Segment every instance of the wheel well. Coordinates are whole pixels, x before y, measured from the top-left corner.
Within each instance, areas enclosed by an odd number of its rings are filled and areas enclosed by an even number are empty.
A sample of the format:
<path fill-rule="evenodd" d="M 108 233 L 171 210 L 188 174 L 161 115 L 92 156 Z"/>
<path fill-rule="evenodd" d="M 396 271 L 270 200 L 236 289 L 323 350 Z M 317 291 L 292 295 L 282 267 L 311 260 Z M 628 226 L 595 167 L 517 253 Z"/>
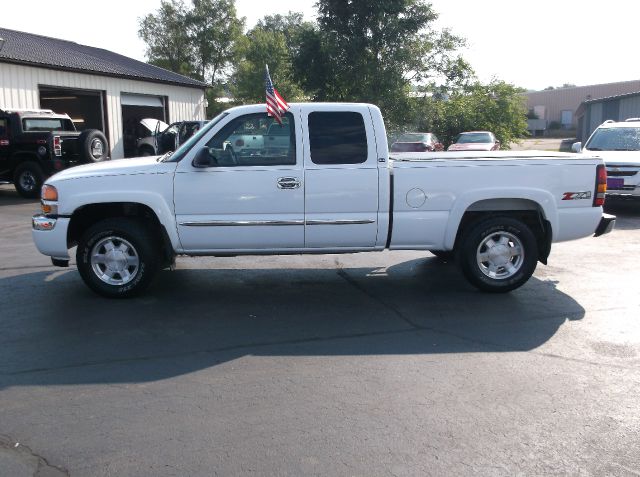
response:
<path fill-rule="evenodd" d="M 539 253 L 538 260 L 546 265 L 551 248 L 552 234 L 551 224 L 546 218 L 542 209 L 536 202 L 524 199 L 490 199 L 472 204 L 464 213 L 457 231 L 454 247 L 455 249 L 467 229 L 469 230 L 481 221 L 491 217 L 506 216 L 519 220 L 530 228 L 536 238 Z"/>
<path fill-rule="evenodd" d="M 75 210 L 71 217 L 67 237 L 67 244 L 69 248 L 75 246 L 84 232 L 93 225 L 105 219 L 110 218 L 124 217 L 135 218 L 139 220 L 147 226 L 151 231 L 162 239 L 162 254 L 169 263 L 173 260 L 173 248 L 166 230 L 157 217 L 151 208 L 143 204 L 128 202 L 118 202 L 116 203 L 103 203 L 86 205 Z"/>

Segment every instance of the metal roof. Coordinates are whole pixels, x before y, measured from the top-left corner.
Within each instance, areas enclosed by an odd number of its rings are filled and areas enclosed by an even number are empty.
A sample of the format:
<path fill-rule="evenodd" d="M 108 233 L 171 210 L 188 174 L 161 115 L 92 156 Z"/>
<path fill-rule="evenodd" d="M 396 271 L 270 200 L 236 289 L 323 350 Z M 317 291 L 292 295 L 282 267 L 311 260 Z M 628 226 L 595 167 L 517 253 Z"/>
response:
<path fill-rule="evenodd" d="M 83 45 L 73 42 L 29 33 L 6 29 L 0 27 L 0 37 L 5 41 L 0 43 L 0 62 L 20 64 L 69 71 L 128 79 L 200 88 L 207 88 L 206 83 L 103 49 Z"/>

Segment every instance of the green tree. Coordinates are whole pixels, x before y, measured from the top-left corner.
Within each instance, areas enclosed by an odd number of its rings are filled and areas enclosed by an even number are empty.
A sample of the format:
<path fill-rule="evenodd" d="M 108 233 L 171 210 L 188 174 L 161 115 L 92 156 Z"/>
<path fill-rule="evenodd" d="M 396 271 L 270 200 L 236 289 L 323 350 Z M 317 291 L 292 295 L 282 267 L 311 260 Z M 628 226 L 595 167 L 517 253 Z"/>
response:
<path fill-rule="evenodd" d="M 526 100 L 522 94 L 524 90 L 499 80 L 495 80 L 487 84 L 474 83 L 454 92 L 445 98 L 434 96 L 415 99 L 413 106 L 413 122 L 410 127 L 422 131 L 433 131 L 446 144 L 450 144 L 460 132 L 472 130 L 483 130 L 492 131 L 500 142 L 502 149 L 508 149 L 511 144 L 528 135 Z"/>
<path fill-rule="evenodd" d="M 189 8 L 181 0 L 162 0 L 158 11 L 147 15 L 139 20 L 139 35 L 147 45 L 146 53 L 149 63 L 214 84 L 228 74 L 228 68 L 233 61 L 235 52 L 235 43 L 242 34 L 244 19 L 237 18 L 234 0 L 193 0 Z"/>
<path fill-rule="evenodd" d="M 139 20 L 139 36 L 146 44 L 146 55 L 149 63 L 188 76 L 194 76 L 197 72 L 193 61 L 194 49 L 187 32 L 187 10 L 182 0 L 162 0 L 158 11 L 147 15 Z"/>
<path fill-rule="evenodd" d="M 195 54 L 194 63 L 199 77 L 213 85 L 228 73 L 228 68 L 235 58 L 235 43 L 241 37 L 244 24 L 244 18 L 238 19 L 236 12 L 234 0 L 193 0 L 193 8 L 186 14 L 186 22 L 189 38 Z"/>
<path fill-rule="evenodd" d="M 430 5 L 421 0 L 374 0 L 366 2 L 335 0 L 319 0 L 316 5 L 318 9 L 318 24 L 316 28 L 303 28 L 299 36 L 301 44 L 293 64 L 302 85 L 316 100 L 355 101 L 365 101 L 378 104 L 389 121 L 396 123 L 402 121 L 404 113 L 409 105 L 411 85 L 462 84 L 471 72 L 469 66 L 455 51 L 464 45 L 464 41 L 447 30 L 437 31 L 432 25 L 438 17 Z"/>
<path fill-rule="evenodd" d="M 241 102 L 256 102 L 260 103 L 265 101 L 265 86 L 264 79 L 265 65 L 269 66 L 271 77 L 275 87 L 282 96 L 288 101 L 294 101 L 304 99 L 304 94 L 293 73 L 290 51 L 287 47 L 287 37 L 283 31 L 259 24 L 237 43 L 237 52 L 239 59 L 232 80 L 232 88 L 235 98 Z"/>

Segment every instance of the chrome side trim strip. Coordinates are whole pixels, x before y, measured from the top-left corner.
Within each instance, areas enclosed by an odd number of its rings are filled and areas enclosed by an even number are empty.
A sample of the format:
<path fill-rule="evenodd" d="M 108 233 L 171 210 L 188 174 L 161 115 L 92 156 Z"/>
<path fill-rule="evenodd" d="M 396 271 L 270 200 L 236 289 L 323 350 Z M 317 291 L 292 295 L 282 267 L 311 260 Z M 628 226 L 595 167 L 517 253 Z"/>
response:
<path fill-rule="evenodd" d="M 255 220 L 233 221 L 224 221 L 220 220 L 208 221 L 188 221 L 179 223 L 180 226 L 196 227 L 237 226 L 281 226 L 304 225 L 304 220 L 300 219 L 301 220 Z"/>
<path fill-rule="evenodd" d="M 348 220 L 350 219 L 338 220 L 324 220 L 307 220 L 305 225 L 350 225 L 371 224 L 376 222 L 372 219 Z"/>
<path fill-rule="evenodd" d="M 307 225 L 350 225 L 371 224 L 376 222 L 372 219 L 348 220 L 350 219 L 338 220 L 321 219 L 321 220 L 293 220 L 257 220 L 235 221 L 188 221 L 179 223 L 180 226 L 197 227 L 234 226 L 280 226 Z"/>

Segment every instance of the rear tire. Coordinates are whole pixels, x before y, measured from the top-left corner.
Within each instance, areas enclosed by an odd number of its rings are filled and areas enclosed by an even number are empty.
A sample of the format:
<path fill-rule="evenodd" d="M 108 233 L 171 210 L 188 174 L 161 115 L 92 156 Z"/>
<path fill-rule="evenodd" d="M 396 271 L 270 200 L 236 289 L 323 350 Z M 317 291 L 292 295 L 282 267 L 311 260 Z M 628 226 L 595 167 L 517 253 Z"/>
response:
<path fill-rule="evenodd" d="M 40 193 L 44 178 L 44 174 L 39 165 L 34 162 L 25 162 L 17 167 L 14 173 L 14 185 L 18 194 L 25 198 L 31 199 L 40 197 Z"/>
<path fill-rule="evenodd" d="M 140 294 L 151 284 L 160 267 L 161 260 L 160 251 L 156 245 L 158 241 L 143 223 L 129 218 L 114 218 L 101 221 L 89 228 L 79 240 L 76 256 L 78 270 L 84 282 L 96 293 L 109 298 L 125 298 Z"/>
<path fill-rule="evenodd" d="M 538 251 L 536 239 L 529 227 L 520 221 L 510 217 L 497 217 L 484 220 L 473 227 L 463 236 L 458 258 L 462 271 L 471 284 L 483 291 L 495 293 L 509 292 L 521 286 L 528 281 L 535 270 L 538 259 Z"/>

